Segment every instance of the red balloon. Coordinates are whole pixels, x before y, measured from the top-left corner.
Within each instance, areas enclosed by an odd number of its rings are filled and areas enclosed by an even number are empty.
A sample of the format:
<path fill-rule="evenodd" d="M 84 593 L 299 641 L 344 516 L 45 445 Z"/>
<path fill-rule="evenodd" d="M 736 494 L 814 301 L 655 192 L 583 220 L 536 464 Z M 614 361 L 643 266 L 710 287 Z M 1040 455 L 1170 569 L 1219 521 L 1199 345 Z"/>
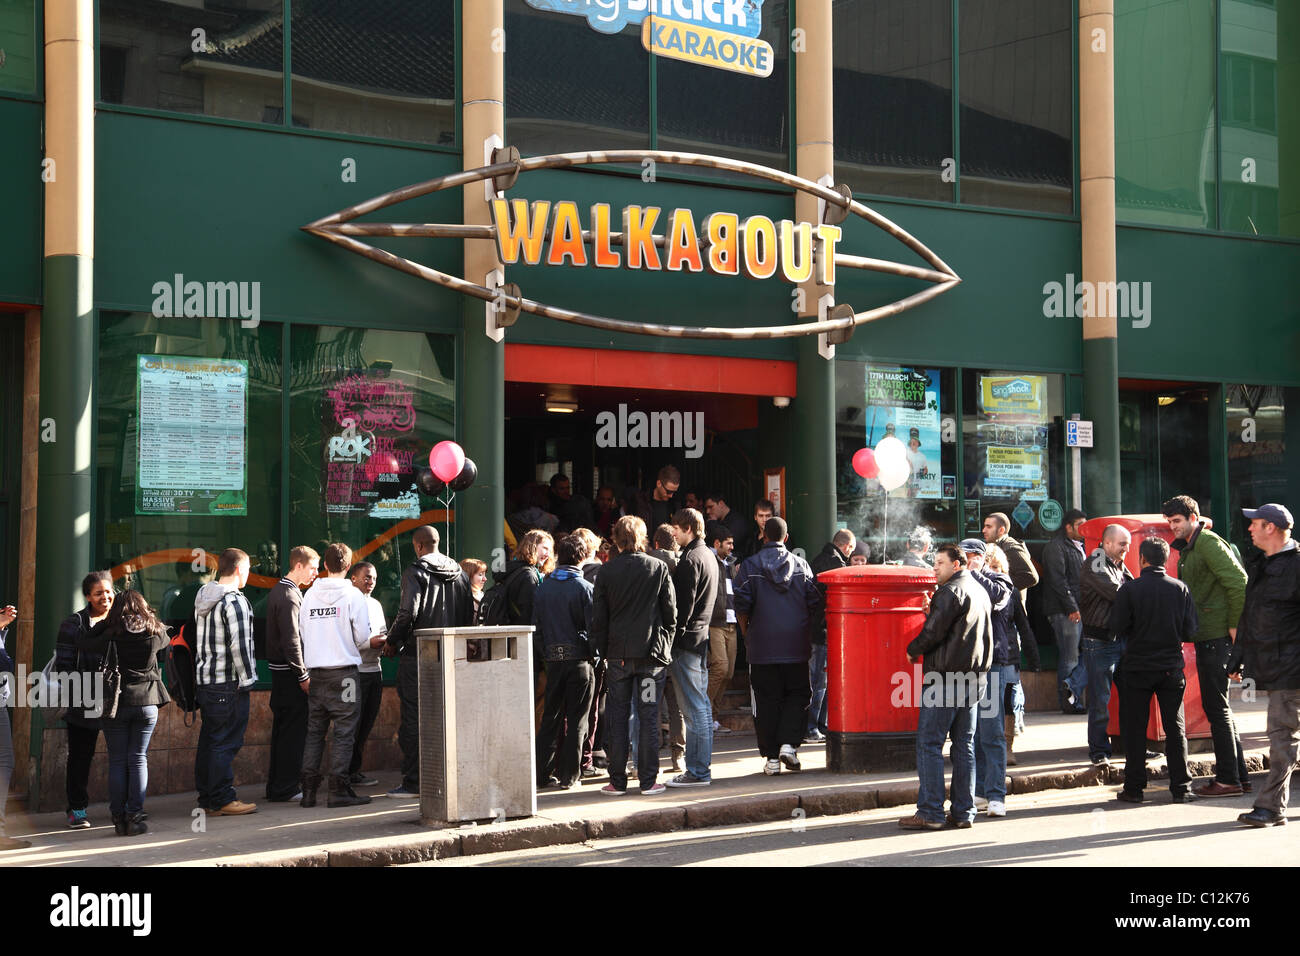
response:
<path fill-rule="evenodd" d="M 879 471 L 874 451 L 867 446 L 854 453 L 852 460 L 852 465 L 856 473 L 866 479 L 877 478 Z"/>
<path fill-rule="evenodd" d="M 430 453 L 429 462 L 431 469 L 438 478 L 444 482 L 450 482 L 457 478 L 463 469 L 465 461 L 465 452 L 455 441 L 441 441 L 434 446 Z"/>

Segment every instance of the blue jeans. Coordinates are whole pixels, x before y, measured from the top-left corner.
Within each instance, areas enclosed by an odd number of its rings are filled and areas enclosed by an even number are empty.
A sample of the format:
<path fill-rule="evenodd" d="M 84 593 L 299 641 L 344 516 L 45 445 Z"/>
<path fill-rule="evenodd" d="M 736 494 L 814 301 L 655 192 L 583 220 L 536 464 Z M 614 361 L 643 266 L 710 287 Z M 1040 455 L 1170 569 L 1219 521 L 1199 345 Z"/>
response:
<path fill-rule="evenodd" d="M 1067 683 L 1077 702 L 1081 699 L 1087 683 L 1087 670 L 1079 658 L 1082 621 L 1071 621 L 1067 614 L 1051 614 L 1049 620 L 1054 632 L 1058 650 L 1058 704 L 1063 711 L 1068 711 L 1069 707 L 1061 682 Z"/>
<path fill-rule="evenodd" d="M 1090 759 L 1111 756 L 1112 750 L 1107 729 L 1109 718 L 1108 709 L 1112 685 L 1118 665 L 1125 649 L 1126 642 L 1122 637 L 1111 641 L 1084 636 L 1082 640 L 1082 658 L 1086 669 L 1088 681 L 1088 742 Z"/>
<path fill-rule="evenodd" d="M 233 760 L 242 746 L 250 709 L 250 693 L 239 690 L 236 680 L 223 683 L 197 686 L 196 695 L 202 717 L 202 721 L 196 753 L 195 778 L 199 807 L 211 810 L 219 809 L 237 798 L 233 783 Z"/>
<path fill-rule="evenodd" d="M 109 809 L 114 818 L 136 814 L 143 809 L 148 780 L 147 751 L 157 722 L 158 708 L 154 705 L 141 706 L 120 706 L 115 717 L 104 719 L 103 729 L 109 757 Z"/>
<path fill-rule="evenodd" d="M 1007 690 L 1011 687 L 1019 688 L 1019 675 L 1017 666 L 994 664 L 989 675 L 988 688 L 978 707 L 975 738 L 976 795 L 992 801 L 1006 802 L 1006 746 L 1004 721 Z"/>
<path fill-rule="evenodd" d="M 675 654 L 669 669 L 679 696 L 686 727 L 685 750 L 685 767 L 690 774 L 700 780 L 709 780 L 713 738 L 711 705 L 708 696 L 708 647 L 707 643 L 698 651 L 685 651 Z"/>
<path fill-rule="evenodd" d="M 944 822 L 944 768 L 942 750 L 945 739 L 951 735 L 953 768 L 951 794 L 951 815 L 958 820 L 974 821 L 973 790 L 975 782 L 974 753 L 974 733 L 978 703 L 962 706 L 927 706 L 924 701 L 919 711 L 916 751 L 919 783 L 917 814 L 932 822 Z"/>
<path fill-rule="evenodd" d="M 812 644 L 812 651 L 809 661 L 809 671 L 811 687 L 811 699 L 809 707 L 808 735 L 817 729 L 825 732 L 827 719 L 827 644 Z"/>

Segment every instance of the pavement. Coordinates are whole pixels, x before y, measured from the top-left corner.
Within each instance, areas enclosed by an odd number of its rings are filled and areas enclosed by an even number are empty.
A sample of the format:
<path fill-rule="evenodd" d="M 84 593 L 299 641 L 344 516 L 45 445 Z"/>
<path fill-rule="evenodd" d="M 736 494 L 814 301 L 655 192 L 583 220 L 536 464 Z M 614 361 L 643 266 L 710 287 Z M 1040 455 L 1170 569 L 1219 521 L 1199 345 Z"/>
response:
<path fill-rule="evenodd" d="M 259 812 L 241 817 L 209 817 L 197 811 L 192 795 L 169 795 L 148 799 L 149 833 L 131 838 L 116 837 L 104 803 L 90 806 L 91 830 L 68 831 L 62 813 L 27 814 L 11 805 L 8 833 L 33 842 L 31 848 L 0 853 L 0 866 L 367 866 L 403 864 L 699 828 L 798 820 L 896 807 L 907 813 L 916 798 L 916 773 L 838 774 L 825 769 L 825 744 L 804 745 L 799 751 L 803 772 L 764 776 L 753 735 L 737 734 L 716 737 L 712 786 L 647 797 L 633 791 L 616 799 L 599 794 L 608 778 L 591 779 L 574 791 L 541 791 L 537 814 L 529 818 L 454 826 L 420 823 L 417 801 L 379 797 L 366 806 L 331 810 L 321 804 L 312 809 L 260 801 L 261 785 L 242 788 L 240 799 L 258 801 Z M 1011 768 L 1008 809 L 1013 815 L 1023 795 L 1085 787 L 1117 786 L 1122 779 L 1122 763 L 1095 768 L 1087 762 L 1086 719 L 1082 716 L 1030 713 L 1026 733 L 1015 741 L 1019 764 Z M 1233 706 L 1251 771 L 1266 769 L 1266 696 Z M 1190 763 L 1194 778 L 1212 773 L 1213 753 L 1192 753 Z M 1148 796 L 1157 799 L 1167 772 L 1163 758 L 1153 764 Z M 397 773 L 379 774 L 380 786 L 362 791 L 375 796 L 398 784 Z"/>

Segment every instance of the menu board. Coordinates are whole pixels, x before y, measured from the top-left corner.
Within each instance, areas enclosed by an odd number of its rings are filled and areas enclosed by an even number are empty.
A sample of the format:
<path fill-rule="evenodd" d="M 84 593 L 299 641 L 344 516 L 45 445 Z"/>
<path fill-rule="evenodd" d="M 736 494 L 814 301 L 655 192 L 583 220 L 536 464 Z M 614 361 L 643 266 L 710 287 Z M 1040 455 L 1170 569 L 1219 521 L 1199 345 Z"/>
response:
<path fill-rule="evenodd" d="M 872 447 L 887 434 L 896 437 L 906 446 L 910 472 L 907 483 L 890 493 L 891 497 L 938 499 L 942 497 L 939 371 L 934 369 L 925 370 L 898 366 L 866 366 L 866 444 Z"/>
<path fill-rule="evenodd" d="M 244 361 L 178 356 L 139 355 L 137 380 L 138 450 L 136 473 L 136 514 L 246 515 L 247 511 L 246 450 L 248 362 Z"/>

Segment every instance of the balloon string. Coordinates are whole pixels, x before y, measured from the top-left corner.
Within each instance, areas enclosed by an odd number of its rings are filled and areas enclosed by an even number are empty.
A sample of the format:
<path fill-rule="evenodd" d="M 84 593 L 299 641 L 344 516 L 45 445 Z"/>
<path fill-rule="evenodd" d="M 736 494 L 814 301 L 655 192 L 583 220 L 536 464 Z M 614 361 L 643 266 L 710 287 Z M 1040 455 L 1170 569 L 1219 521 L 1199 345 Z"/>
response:
<path fill-rule="evenodd" d="M 888 490 L 884 489 L 882 484 L 882 489 L 884 493 L 884 523 L 883 546 L 882 564 L 887 562 L 887 557 L 888 537 L 887 533 L 888 511 Z"/>

